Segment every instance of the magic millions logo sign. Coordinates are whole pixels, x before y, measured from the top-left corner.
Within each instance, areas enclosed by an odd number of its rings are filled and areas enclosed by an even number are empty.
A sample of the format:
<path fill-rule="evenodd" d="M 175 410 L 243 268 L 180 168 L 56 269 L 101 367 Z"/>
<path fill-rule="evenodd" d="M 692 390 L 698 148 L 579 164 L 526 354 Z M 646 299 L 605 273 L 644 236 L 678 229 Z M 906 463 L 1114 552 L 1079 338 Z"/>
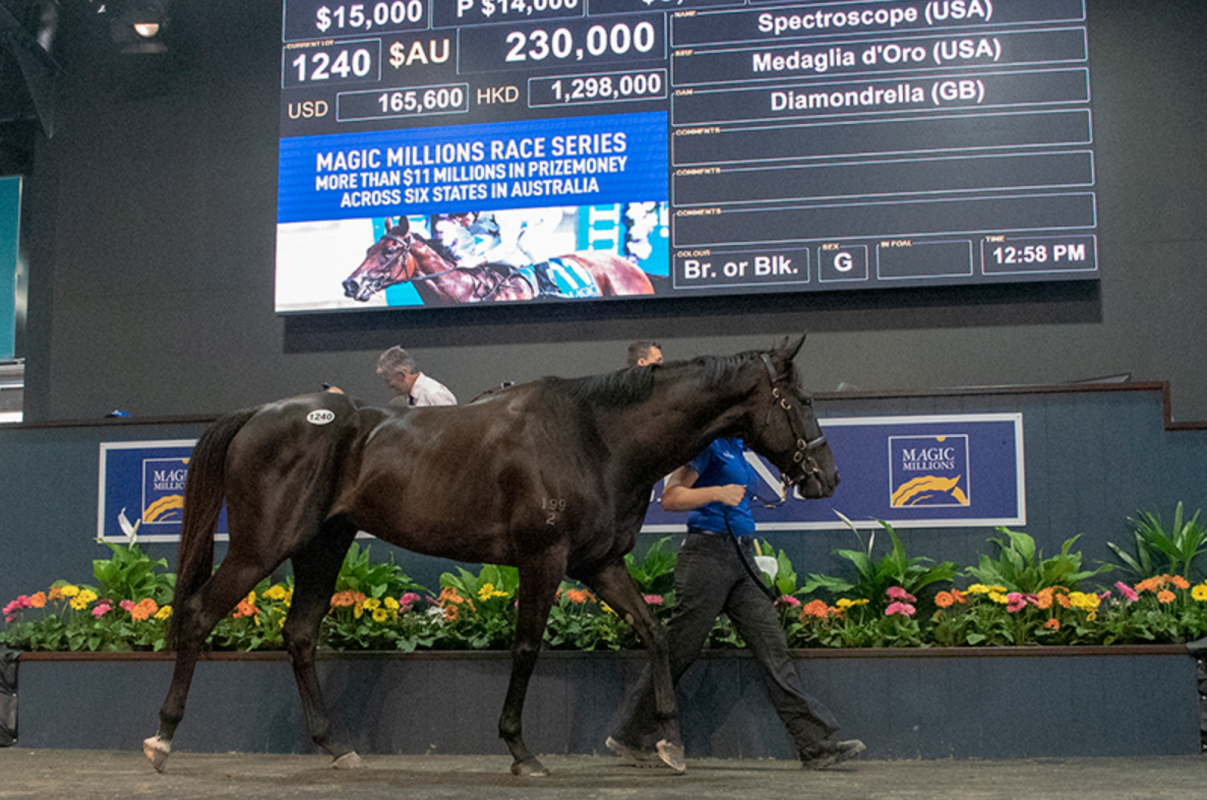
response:
<path fill-rule="evenodd" d="M 894 508 L 919 507 L 969 507 L 971 503 L 971 491 L 969 471 L 969 436 L 965 434 L 947 434 L 934 436 L 888 436 L 891 482 L 890 506 Z"/>
<path fill-rule="evenodd" d="M 184 508 L 184 490 L 195 439 L 105 442 L 100 443 L 97 533 L 99 540 L 116 542 L 126 541 L 133 532 L 141 542 L 171 542 L 179 540 Z M 218 540 L 226 539 L 226 519 L 223 510 L 218 523 Z"/>
<path fill-rule="evenodd" d="M 183 520 L 184 488 L 188 470 L 188 458 L 182 457 L 172 458 L 148 458 L 143 460 L 143 488 L 140 517 L 144 525 L 178 524 Z"/>

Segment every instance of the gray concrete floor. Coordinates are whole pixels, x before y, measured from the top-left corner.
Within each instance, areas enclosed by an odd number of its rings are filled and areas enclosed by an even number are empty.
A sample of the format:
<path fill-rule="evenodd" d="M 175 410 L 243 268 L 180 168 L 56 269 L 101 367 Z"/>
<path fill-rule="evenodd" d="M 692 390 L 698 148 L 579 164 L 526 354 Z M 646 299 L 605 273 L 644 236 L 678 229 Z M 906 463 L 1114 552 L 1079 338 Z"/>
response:
<path fill-rule="evenodd" d="M 1144 798 L 1207 798 L 1207 756 L 1195 756 L 1007 761 L 890 761 L 856 760 L 824 772 L 805 772 L 789 761 L 707 759 L 690 761 L 686 775 L 675 775 L 668 770 L 625 767 L 616 758 L 604 756 L 543 756 L 551 775 L 540 778 L 517 778 L 508 773 L 510 759 L 504 756 L 366 756 L 367 770 L 335 771 L 325 755 L 173 754 L 164 774 L 156 774 L 141 753 L 122 751 L 33 750 L 14 747 L 0 750 L 0 798 L 29 798 L 33 800 L 95 800 L 141 798 L 184 800 L 219 798 L 337 798 L 430 800 L 448 798 L 482 800 L 582 800 L 624 798 L 712 800 L 814 798 L 829 800 L 921 800 L 928 798 L 1027 800 L 1116 800 Z"/>

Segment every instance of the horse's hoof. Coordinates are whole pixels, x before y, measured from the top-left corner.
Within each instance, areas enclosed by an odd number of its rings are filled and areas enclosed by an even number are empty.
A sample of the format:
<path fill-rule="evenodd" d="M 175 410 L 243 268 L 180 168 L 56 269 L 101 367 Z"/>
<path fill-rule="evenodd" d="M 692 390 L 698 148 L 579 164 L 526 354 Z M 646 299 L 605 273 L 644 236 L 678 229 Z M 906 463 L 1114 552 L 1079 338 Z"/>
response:
<path fill-rule="evenodd" d="M 549 774 L 547 769 L 535 758 L 531 758 L 524 761 L 513 763 L 510 769 L 513 774 L 518 776 L 533 777 L 543 777 Z"/>
<path fill-rule="evenodd" d="M 335 759 L 332 764 L 332 768 L 344 770 L 353 769 L 365 769 L 366 765 L 355 751 L 350 751 Z"/>
<path fill-rule="evenodd" d="M 656 748 L 659 756 L 665 764 L 677 773 L 681 774 L 686 771 L 685 751 L 683 746 L 670 743 L 667 739 L 662 739 L 657 743 Z"/>
<path fill-rule="evenodd" d="M 171 745 L 170 740 L 165 739 L 158 735 L 145 739 L 143 743 L 143 752 L 151 761 L 153 766 L 157 773 L 163 773 L 165 769 L 167 759 L 171 751 Z"/>

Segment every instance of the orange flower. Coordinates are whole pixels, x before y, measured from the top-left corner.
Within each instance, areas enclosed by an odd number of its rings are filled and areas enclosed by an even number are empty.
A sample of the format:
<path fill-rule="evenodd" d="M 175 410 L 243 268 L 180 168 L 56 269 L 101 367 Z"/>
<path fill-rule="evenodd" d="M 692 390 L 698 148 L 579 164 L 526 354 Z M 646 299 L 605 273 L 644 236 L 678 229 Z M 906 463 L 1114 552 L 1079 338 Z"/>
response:
<path fill-rule="evenodd" d="M 1175 599 L 1174 593 L 1166 589 L 1158 592 L 1157 595 L 1158 600 L 1162 603 L 1172 603 Z"/>
<path fill-rule="evenodd" d="M 953 596 L 951 593 L 944 591 L 939 591 L 935 597 L 935 604 L 941 608 L 947 608 L 953 605 L 955 601 Z"/>
<path fill-rule="evenodd" d="M 454 604 L 443 607 L 445 618 L 450 621 L 455 621 L 459 615 L 459 609 L 457 605 Z"/>
<path fill-rule="evenodd" d="M 47 595 L 40 591 L 29 597 L 30 606 L 34 608 L 44 608 L 47 601 Z"/>
<path fill-rule="evenodd" d="M 952 597 L 957 603 L 964 604 L 967 602 L 965 596 L 962 592 L 957 589 L 953 588 L 950 593 Z"/>
<path fill-rule="evenodd" d="M 1179 575 L 1175 575 L 1170 578 L 1170 581 L 1178 588 L 1184 590 L 1188 589 L 1190 586 L 1189 582 L 1183 577 Z"/>
<path fill-rule="evenodd" d="M 1051 608 L 1053 601 L 1054 590 L 1050 587 L 1039 590 L 1036 596 L 1035 604 L 1039 609 L 1044 610 Z"/>
<path fill-rule="evenodd" d="M 158 612 L 159 608 L 157 603 L 152 598 L 146 598 L 130 608 L 129 612 L 133 620 L 138 621 L 146 620 Z M 246 602 L 252 609 L 251 613 L 255 614 L 255 607 L 245 599 L 240 604 L 240 608 Z M 249 616 L 245 612 L 244 616 Z"/>
<path fill-rule="evenodd" d="M 345 591 L 333 595 L 331 602 L 331 606 L 336 607 L 353 607 L 363 604 L 366 599 L 364 593 L 349 591 Z"/>
<path fill-rule="evenodd" d="M 1055 618 L 1050 618 L 1044 625 L 1044 627 L 1050 630 L 1054 631 L 1059 629 L 1061 625 L 1059 620 Z"/>
<path fill-rule="evenodd" d="M 64 599 L 61 590 L 62 586 L 54 586 L 49 590 L 48 599 L 51 600 L 59 600 Z"/>
<path fill-rule="evenodd" d="M 566 597 L 573 603 L 579 604 L 587 602 L 593 598 L 590 592 L 583 590 L 571 589 L 566 591 Z"/>
<path fill-rule="evenodd" d="M 248 599 L 244 598 L 238 604 L 235 611 L 232 616 L 237 619 L 239 618 L 255 616 L 259 611 Z M 133 617 L 137 605 L 129 610 Z"/>
<path fill-rule="evenodd" d="M 829 609 L 823 600 L 816 599 L 804 605 L 801 610 L 800 616 L 803 621 L 806 616 L 811 616 L 820 619 L 825 619 L 829 614 Z"/>
<path fill-rule="evenodd" d="M 1071 602 L 1067 594 L 1059 594 L 1054 596 L 1058 602 L 1063 608 L 1067 609 L 1071 608 Z"/>

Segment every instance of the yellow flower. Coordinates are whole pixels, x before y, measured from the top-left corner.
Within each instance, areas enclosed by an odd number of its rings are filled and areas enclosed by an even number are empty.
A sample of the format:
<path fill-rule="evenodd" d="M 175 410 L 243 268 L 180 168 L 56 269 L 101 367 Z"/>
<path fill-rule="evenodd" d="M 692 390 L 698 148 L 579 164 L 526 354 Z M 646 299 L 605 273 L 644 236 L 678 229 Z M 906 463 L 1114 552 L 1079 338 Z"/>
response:
<path fill-rule="evenodd" d="M 494 585 L 488 582 L 481 585 L 478 592 L 478 596 L 481 601 L 486 601 L 492 598 L 499 597 L 507 597 L 508 593 L 497 589 Z"/>
<path fill-rule="evenodd" d="M 383 608 L 375 608 L 372 612 L 372 619 L 376 622 L 385 622 L 390 616 L 388 611 Z"/>
<path fill-rule="evenodd" d="M 161 607 L 155 615 L 154 615 L 156 619 L 164 620 L 169 619 L 172 615 L 172 609 L 171 605 L 166 605 Z"/>
<path fill-rule="evenodd" d="M 98 595 L 93 591 L 89 589 L 82 589 L 75 599 L 82 601 L 85 605 L 98 599 Z"/>
<path fill-rule="evenodd" d="M 289 593 L 282 584 L 275 584 L 266 591 L 263 596 L 270 600 L 278 601 L 286 599 Z"/>
<path fill-rule="evenodd" d="M 618 616 L 616 612 L 609 606 L 605 603 L 600 602 L 600 607 L 604 612 L 613 616 Z"/>
<path fill-rule="evenodd" d="M 989 591 L 988 594 L 989 599 L 998 604 L 1008 604 L 1010 599 L 1004 594 L 997 591 Z"/>
<path fill-rule="evenodd" d="M 387 596 L 383 601 L 384 606 L 387 610 L 397 612 L 400 608 L 400 604 L 395 598 Z"/>
<path fill-rule="evenodd" d="M 59 593 L 62 597 L 71 598 L 79 594 L 80 590 L 76 585 L 65 585 L 59 588 Z"/>
<path fill-rule="evenodd" d="M 1207 584 L 1198 584 L 1193 587 L 1191 591 L 1192 597 L 1197 601 L 1202 602 L 1207 601 Z"/>
<path fill-rule="evenodd" d="M 840 598 L 836 603 L 836 608 L 845 609 L 857 606 L 865 605 L 869 603 L 868 598 L 863 598 L 855 600 L 851 600 L 847 598 Z"/>
<path fill-rule="evenodd" d="M 74 596 L 69 602 L 71 608 L 77 610 L 83 610 L 88 606 L 87 602 L 82 600 L 79 596 Z"/>
<path fill-rule="evenodd" d="M 1073 607 L 1090 612 L 1095 612 L 1100 603 L 1100 599 L 1095 593 L 1071 592 L 1069 595 L 1069 601 Z"/>
<path fill-rule="evenodd" d="M 363 606 L 364 610 L 369 611 L 374 611 L 379 609 L 381 605 L 381 601 L 376 598 L 369 598 L 364 601 Z"/>

